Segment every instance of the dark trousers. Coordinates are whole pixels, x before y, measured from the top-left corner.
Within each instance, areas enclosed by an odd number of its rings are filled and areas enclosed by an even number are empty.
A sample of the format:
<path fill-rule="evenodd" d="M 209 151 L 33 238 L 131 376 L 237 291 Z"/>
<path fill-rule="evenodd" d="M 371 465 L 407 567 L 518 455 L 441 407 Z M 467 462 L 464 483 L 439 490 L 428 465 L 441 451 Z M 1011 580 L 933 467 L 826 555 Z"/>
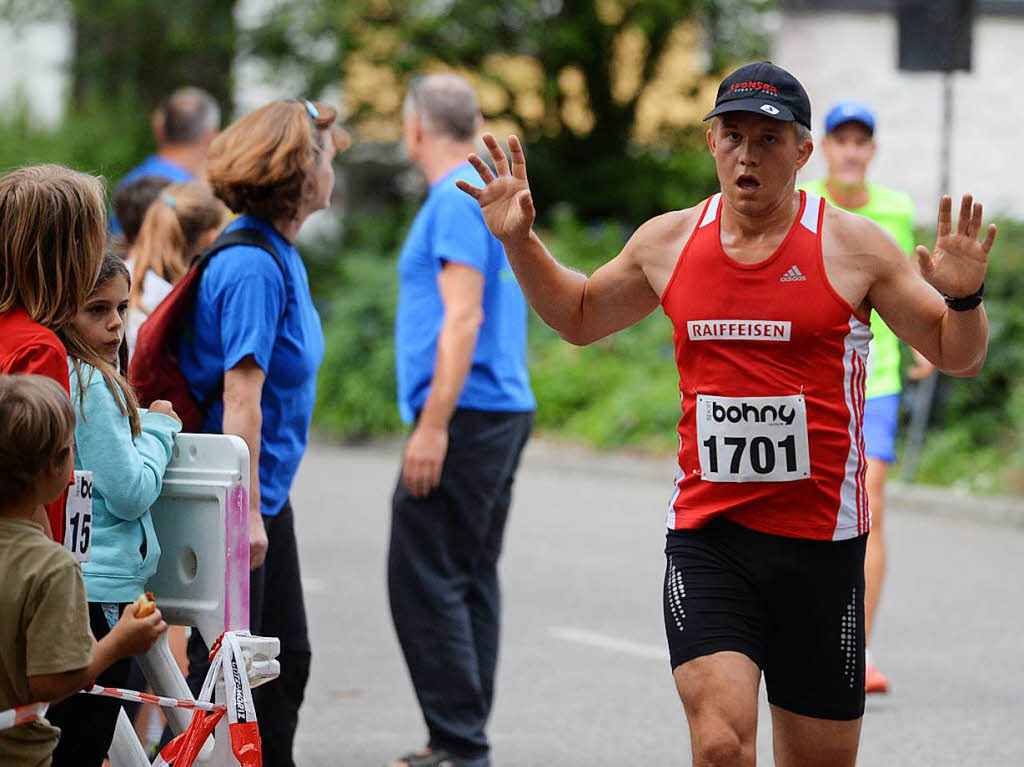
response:
<path fill-rule="evenodd" d="M 78 693 L 71 696 L 50 707 L 46 716 L 49 722 L 61 730 L 60 740 L 53 756 L 52 764 L 56 767 L 101 767 L 111 745 L 122 702 L 117 699 Z M 125 658 L 117 661 L 97 677 L 96 684 L 109 687 L 127 687 L 131 674 L 131 659 Z M 110 628 L 100 603 L 89 602 L 89 613 L 91 630 L 98 641 L 109 633 Z M 120 605 L 119 615 L 123 611 L 125 605 Z"/>
<path fill-rule="evenodd" d="M 485 756 L 489 748 L 485 730 L 493 699 L 500 624 L 500 593 L 497 570 L 516 467 L 532 427 L 533 413 L 499 413 L 458 409 L 449 424 L 449 445 L 439 487 L 423 499 L 410 496 L 400 476 L 393 497 L 388 579 L 391 610 L 396 630 L 429 732 L 429 746 L 467 757 Z"/>
<path fill-rule="evenodd" d="M 278 659 L 281 669 L 280 677 L 253 690 L 253 695 L 263 750 L 263 766 L 268 767 L 294 767 L 292 752 L 299 711 L 309 674 L 311 654 L 301 580 L 293 511 L 289 500 L 275 517 L 264 517 L 269 544 L 264 565 L 250 574 L 250 630 L 255 635 L 279 637 L 282 649 Z M 193 631 L 188 644 L 189 669 L 188 682 L 193 694 L 198 695 L 209 667 L 207 646 L 198 631 Z"/>

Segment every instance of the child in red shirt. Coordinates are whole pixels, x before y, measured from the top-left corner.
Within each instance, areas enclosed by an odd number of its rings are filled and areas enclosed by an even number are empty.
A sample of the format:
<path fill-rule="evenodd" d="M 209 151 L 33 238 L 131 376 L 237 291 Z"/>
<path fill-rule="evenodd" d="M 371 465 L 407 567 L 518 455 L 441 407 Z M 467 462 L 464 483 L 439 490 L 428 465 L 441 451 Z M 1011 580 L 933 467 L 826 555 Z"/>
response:
<path fill-rule="evenodd" d="M 52 330 L 70 321 L 93 286 L 103 255 L 106 227 L 103 184 L 98 178 L 54 164 L 17 169 L 0 179 L 0 251 L 6 256 L 0 260 L 0 374 L 39 374 L 54 380 L 69 392 L 69 377 L 66 351 Z M 63 544 L 65 495 L 45 507 L 53 538 Z"/>

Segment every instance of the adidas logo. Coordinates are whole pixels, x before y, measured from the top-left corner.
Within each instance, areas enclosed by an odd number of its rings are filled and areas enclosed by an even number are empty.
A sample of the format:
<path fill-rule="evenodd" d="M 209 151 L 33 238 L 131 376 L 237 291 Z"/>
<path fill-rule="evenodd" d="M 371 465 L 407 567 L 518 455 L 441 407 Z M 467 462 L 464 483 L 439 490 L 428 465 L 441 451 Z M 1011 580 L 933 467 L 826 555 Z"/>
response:
<path fill-rule="evenodd" d="M 779 279 L 781 283 L 791 282 L 806 281 L 806 278 L 795 264 Z"/>

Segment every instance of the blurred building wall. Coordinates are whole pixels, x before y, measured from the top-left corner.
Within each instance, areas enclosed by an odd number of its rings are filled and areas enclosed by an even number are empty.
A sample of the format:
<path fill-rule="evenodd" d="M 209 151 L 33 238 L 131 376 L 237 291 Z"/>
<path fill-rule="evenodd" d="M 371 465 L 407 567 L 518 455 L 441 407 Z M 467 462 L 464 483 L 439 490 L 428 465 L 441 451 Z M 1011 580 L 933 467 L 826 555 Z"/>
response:
<path fill-rule="evenodd" d="M 806 87 L 812 101 L 814 137 L 821 138 L 824 117 L 831 103 L 841 98 L 860 98 L 876 110 L 878 153 L 872 172 L 874 181 L 909 192 L 914 199 L 919 223 L 933 223 L 940 190 L 940 163 L 941 75 L 934 73 L 905 73 L 897 70 L 897 25 L 893 14 L 885 12 L 841 12 L 789 10 L 782 12 L 774 44 L 773 61 L 793 72 Z M 953 195 L 971 192 L 984 202 L 988 213 L 1024 219 L 1024 197 L 1019 190 L 1017 165 L 1024 118 L 1024 104 L 1019 83 L 1024 42 L 1024 14 L 981 15 L 975 22 L 972 72 L 954 74 L 954 116 L 951 178 Z M 817 151 L 800 178 L 824 176 L 825 164 Z"/>
<path fill-rule="evenodd" d="M 18 24 L 0 23 L 0 103 L 5 109 L 16 103 L 25 104 L 32 119 L 48 127 L 57 125 L 63 116 L 67 85 L 66 66 L 70 57 L 72 34 L 70 22 L 66 19 Z"/>

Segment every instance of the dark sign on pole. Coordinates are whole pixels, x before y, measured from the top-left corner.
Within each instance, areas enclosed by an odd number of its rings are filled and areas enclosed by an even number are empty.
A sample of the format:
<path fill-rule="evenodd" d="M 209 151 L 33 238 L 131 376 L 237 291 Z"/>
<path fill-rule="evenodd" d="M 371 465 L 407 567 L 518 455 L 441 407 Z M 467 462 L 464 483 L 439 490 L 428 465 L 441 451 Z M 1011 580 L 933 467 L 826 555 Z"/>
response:
<path fill-rule="evenodd" d="M 944 73 L 942 79 L 942 115 L 940 139 L 940 158 L 939 194 L 950 194 L 950 178 L 954 111 L 953 104 L 953 72 L 971 70 L 972 31 L 975 12 L 975 0 L 898 0 L 897 11 L 899 30 L 899 66 L 900 70 Z M 906 446 L 902 477 L 906 481 L 914 481 L 938 383 L 938 374 L 932 373 L 915 387 L 911 420 Z"/>
<path fill-rule="evenodd" d="M 972 33 L 975 10 L 975 0 L 898 0 L 899 48 L 899 66 L 900 70 L 949 72 L 971 70 Z"/>

